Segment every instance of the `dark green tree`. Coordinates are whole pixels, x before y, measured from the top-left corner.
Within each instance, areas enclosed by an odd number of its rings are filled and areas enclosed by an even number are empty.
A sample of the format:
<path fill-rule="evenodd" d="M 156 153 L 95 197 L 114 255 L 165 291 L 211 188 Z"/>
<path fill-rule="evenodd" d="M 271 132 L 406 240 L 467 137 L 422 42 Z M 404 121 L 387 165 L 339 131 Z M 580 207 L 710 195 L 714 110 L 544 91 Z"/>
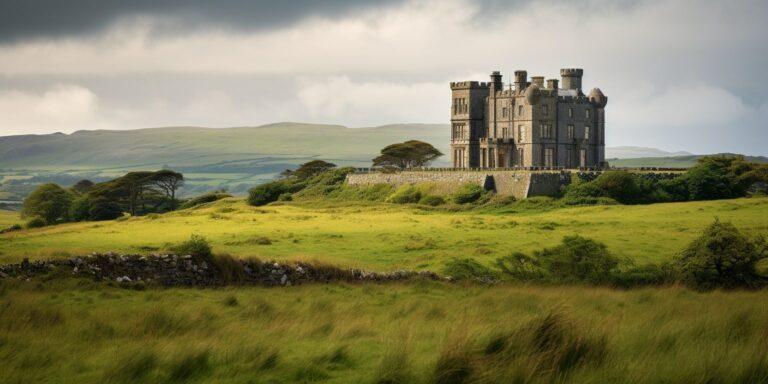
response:
<path fill-rule="evenodd" d="M 555 280 L 566 281 L 582 281 L 594 283 L 601 283 L 608 282 L 618 266 L 619 260 L 610 253 L 604 244 L 590 239 L 576 235 L 563 237 L 561 244 L 552 248 L 548 248 L 536 253 L 536 257 Z"/>
<path fill-rule="evenodd" d="M 440 151 L 428 143 L 416 140 L 411 140 L 403 143 L 391 144 L 381 150 L 381 154 L 377 157 L 373 159 L 373 166 L 391 167 L 403 169 L 419 167 L 427 165 L 434 160 L 443 155 Z"/>
<path fill-rule="evenodd" d="M 69 220 L 69 212 L 73 197 L 72 193 L 56 184 L 48 183 L 40 186 L 33 191 L 24 201 L 22 211 L 23 217 L 41 217 L 48 225 Z"/>
<path fill-rule="evenodd" d="M 183 174 L 165 169 L 156 172 L 148 178 L 149 182 L 164 192 L 167 198 L 170 199 L 172 211 L 176 209 L 176 197 L 175 199 L 176 191 L 183 185 L 184 179 Z"/>
<path fill-rule="evenodd" d="M 300 180 L 304 180 L 310 177 L 328 170 L 335 168 L 336 166 L 335 164 L 321 160 L 315 160 L 308 162 L 301 165 L 294 171 L 289 174 L 296 177 Z"/>

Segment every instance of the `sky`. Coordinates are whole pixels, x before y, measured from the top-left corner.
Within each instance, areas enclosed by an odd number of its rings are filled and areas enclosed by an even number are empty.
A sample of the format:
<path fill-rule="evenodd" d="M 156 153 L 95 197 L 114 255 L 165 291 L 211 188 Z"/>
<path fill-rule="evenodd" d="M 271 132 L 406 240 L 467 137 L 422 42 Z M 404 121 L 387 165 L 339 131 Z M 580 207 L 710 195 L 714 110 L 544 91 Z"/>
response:
<path fill-rule="evenodd" d="M 223 127 L 252 126 L 284 121 L 338 124 L 356 128 L 398 123 L 450 123 L 450 81 L 487 80 L 491 71 L 500 70 L 508 82 L 515 70 L 524 69 L 533 75 L 558 78 L 560 67 L 584 68 L 583 89 L 598 87 L 608 96 L 606 133 L 608 146 L 642 146 L 697 153 L 733 152 L 768 156 L 768 3 L 764 0 L 575 0 L 280 0 L 131 0 L 0 0 L 0 135 L 37 134 L 83 130 L 183 126 Z"/>

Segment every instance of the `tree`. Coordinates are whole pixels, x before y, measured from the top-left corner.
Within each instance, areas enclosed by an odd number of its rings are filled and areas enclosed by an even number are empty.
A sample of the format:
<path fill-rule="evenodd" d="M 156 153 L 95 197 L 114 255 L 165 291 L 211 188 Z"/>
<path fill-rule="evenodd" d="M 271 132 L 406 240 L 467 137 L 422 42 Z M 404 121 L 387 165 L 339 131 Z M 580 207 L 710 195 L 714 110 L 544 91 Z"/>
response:
<path fill-rule="evenodd" d="M 411 140 L 403 143 L 392 144 L 381 150 L 381 154 L 377 157 L 373 159 L 373 166 L 394 167 L 404 169 L 424 166 L 429 164 L 432 161 L 443 155 L 440 151 L 433 147 L 431 144 L 416 140 Z"/>
<path fill-rule="evenodd" d="M 755 181 L 757 165 L 746 161 L 743 156 L 717 155 L 719 156 L 708 156 L 700 158 L 695 166 L 688 171 L 688 188 L 691 200 L 707 200 L 740 197 L 745 196 L 748 189 Z"/>
<path fill-rule="evenodd" d="M 97 221 L 112 220 L 119 218 L 123 213 L 122 209 L 118 203 L 105 197 L 101 196 L 96 198 L 91 202 L 89 210 L 89 219 Z"/>
<path fill-rule="evenodd" d="M 58 222 L 67 221 L 71 204 L 73 199 L 73 194 L 56 184 L 48 183 L 40 186 L 33 191 L 25 200 L 23 204 L 22 213 L 23 217 L 39 217 L 45 220 L 46 224 L 54 224 Z"/>
<path fill-rule="evenodd" d="M 72 186 L 72 191 L 73 190 L 81 194 L 84 194 L 88 192 L 93 188 L 94 184 L 91 180 L 84 179 L 77 182 L 77 183 Z"/>
<path fill-rule="evenodd" d="M 300 180 L 304 180 L 310 177 L 328 170 L 332 169 L 336 167 L 336 165 L 322 160 L 314 160 L 309 162 L 308 162 L 301 165 L 294 171 L 289 174 L 289 176 L 295 176 Z"/>
<path fill-rule="evenodd" d="M 178 188 L 183 185 L 184 179 L 182 174 L 169 170 L 161 170 L 154 173 L 150 178 L 151 182 L 156 186 L 162 190 L 171 201 L 171 209 L 176 210 L 176 203 L 175 194 Z"/>

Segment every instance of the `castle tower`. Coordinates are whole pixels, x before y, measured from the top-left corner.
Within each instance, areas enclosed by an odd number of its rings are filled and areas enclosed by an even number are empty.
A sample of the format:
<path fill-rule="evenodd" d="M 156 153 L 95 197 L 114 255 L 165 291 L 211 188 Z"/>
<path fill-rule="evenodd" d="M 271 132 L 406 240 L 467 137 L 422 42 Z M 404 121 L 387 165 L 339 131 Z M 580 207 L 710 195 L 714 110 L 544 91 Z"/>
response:
<path fill-rule="evenodd" d="M 489 96 L 489 92 L 493 85 L 485 82 L 465 81 L 465 82 L 451 82 L 452 97 L 451 118 L 451 151 L 452 167 L 457 168 L 475 168 L 479 166 L 479 139 L 484 136 L 485 129 L 485 103 Z M 498 75 L 498 81 L 501 82 L 501 75 Z"/>
<path fill-rule="evenodd" d="M 561 72 L 562 82 L 562 88 L 570 90 L 577 90 L 581 94 L 582 84 L 583 69 L 575 68 L 564 68 L 559 72 Z"/>

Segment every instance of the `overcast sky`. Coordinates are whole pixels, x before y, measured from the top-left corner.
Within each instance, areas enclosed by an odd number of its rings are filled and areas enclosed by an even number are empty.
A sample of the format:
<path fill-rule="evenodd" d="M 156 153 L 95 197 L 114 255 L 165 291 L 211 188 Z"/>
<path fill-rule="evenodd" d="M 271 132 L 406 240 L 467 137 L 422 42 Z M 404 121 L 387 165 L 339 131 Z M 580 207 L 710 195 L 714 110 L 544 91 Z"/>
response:
<path fill-rule="evenodd" d="M 450 81 L 487 80 L 489 72 L 500 69 L 508 82 L 514 70 L 525 69 L 532 75 L 559 78 L 559 67 L 583 67 L 585 91 L 597 86 L 610 98 L 606 109 L 608 146 L 629 145 L 704 153 L 728 151 L 768 156 L 768 2 L 764 0 L 579 1 L 361 0 L 316 1 L 190 0 L 0 0 L 0 135 L 187 125 L 214 127 L 249 126 L 281 121 L 332 123 L 355 127 L 400 123 L 449 123 Z"/>

